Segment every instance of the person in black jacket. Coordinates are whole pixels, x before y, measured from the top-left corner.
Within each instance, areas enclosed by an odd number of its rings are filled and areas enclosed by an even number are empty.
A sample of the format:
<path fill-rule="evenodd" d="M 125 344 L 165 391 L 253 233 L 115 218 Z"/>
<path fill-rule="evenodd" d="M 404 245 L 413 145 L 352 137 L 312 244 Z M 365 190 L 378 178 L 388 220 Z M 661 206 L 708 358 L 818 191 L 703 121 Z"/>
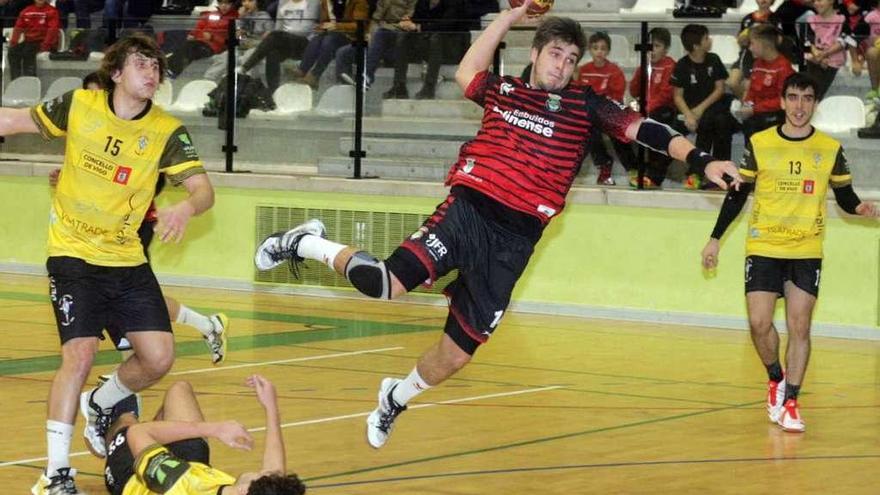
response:
<path fill-rule="evenodd" d="M 469 44 L 469 27 L 467 6 L 465 0 L 418 0 L 412 19 L 405 19 L 398 24 L 403 31 L 396 39 L 396 57 L 394 81 L 391 89 L 382 96 L 386 98 L 409 98 L 406 82 L 408 63 L 427 61 L 427 69 L 422 87 L 415 95 L 416 99 L 434 99 L 440 67 L 444 60 L 453 58 L 460 59 Z"/>

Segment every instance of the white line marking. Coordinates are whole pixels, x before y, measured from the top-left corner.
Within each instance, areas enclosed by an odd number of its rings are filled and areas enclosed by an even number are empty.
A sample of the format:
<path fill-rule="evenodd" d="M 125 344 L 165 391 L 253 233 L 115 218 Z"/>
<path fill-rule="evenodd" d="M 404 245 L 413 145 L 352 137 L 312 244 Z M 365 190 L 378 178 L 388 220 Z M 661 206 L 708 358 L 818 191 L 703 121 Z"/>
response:
<path fill-rule="evenodd" d="M 492 398 L 520 395 L 525 394 L 553 390 L 563 388 L 562 386 L 550 386 L 544 387 L 492 394 L 454 399 L 444 401 L 414 405 L 409 407 L 408 410 L 418 409 L 442 405 L 473 401 Z M 301 426 L 337 421 L 341 420 L 368 416 L 372 411 L 365 412 L 303 421 L 281 424 L 282 428 Z M 251 432 L 265 431 L 265 427 L 247 429 Z"/>
<path fill-rule="evenodd" d="M 433 407 L 440 405 L 460 403 L 493 398 L 519 395 L 554 390 L 564 388 L 563 386 L 549 386 L 545 387 L 506 392 L 454 399 L 431 403 L 420 404 L 409 407 L 409 410 Z M 358 413 L 282 424 L 280 428 L 286 428 L 338 421 L 348 419 L 368 416 L 372 411 Z M 0 468 L 23 464 L 46 461 L 46 457 L 29 459 L 0 463 Z M 87 450 L 78 452 L 71 453 L 69 457 L 75 457 L 90 454 Z M 248 432 L 257 432 L 266 431 L 265 427 L 248 428 Z M 401 349 L 399 348 L 388 348 L 391 349 Z M 371 352 L 378 352 L 377 349 Z"/>
<path fill-rule="evenodd" d="M 296 362 L 300 362 L 330 358 L 351 356 L 370 353 L 375 353 L 405 349 L 402 347 L 390 347 L 388 348 L 382 348 L 348 352 L 305 357 L 254 363 L 250 363 L 238 365 L 224 366 L 191 370 L 172 372 L 167 374 L 174 376 L 213 372 L 244 368 Z"/>

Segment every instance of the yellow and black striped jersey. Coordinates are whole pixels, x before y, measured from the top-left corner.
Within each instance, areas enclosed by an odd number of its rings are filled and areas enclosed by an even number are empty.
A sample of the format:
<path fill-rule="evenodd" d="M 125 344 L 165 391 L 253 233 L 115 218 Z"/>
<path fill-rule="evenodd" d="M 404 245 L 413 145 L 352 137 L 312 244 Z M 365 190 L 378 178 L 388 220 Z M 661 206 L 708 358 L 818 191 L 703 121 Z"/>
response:
<path fill-rule="evenodd" d="M 66 136 L 65 158 L 51 209 L 48 243 L 48 256 L 72 256 L 102 266 L 136 266 L 146 262 L 137 231 L 153 198 L 158 175 L 161 171 L 176 185 L 193 175 L 205 172 L 188 132 L 179 120 L 150 103 L 142 114 L 131 120 L 122 120 L 113 113 L 110 93 L 100 90 L 74 90 L 57 98 L 40 104 L 31 109 L 32 118 L 45 138 Z"/>
<path fill-rule="evenodd" d="M 128 481 L 124 487 L 122 495 L 152 495 L 156 494 L 173 495 L 216 495 L 221 487 L 233 485 L 236 480 L 228 474 L 201 463 L 183 460 L 173 455 L 165 446 L 157 444 L 144 450 L 135 461 L 135 474 Z"/>
<path fill-rule="evenodd" d="M 829 187 L 842 187 L 851 184 L 851 176 L 842 147 L 839 142 L 818 130 L 803 138 L 791 138 L 783 135 L 780 125 L 754 134 L 746 145 L 739 172 L 746 181 L 755 183 L 755 199 L 750 217 L 746 245 L 747 255 L 794 259 L 821 258 L 826 224 L 826 194 Z"/>

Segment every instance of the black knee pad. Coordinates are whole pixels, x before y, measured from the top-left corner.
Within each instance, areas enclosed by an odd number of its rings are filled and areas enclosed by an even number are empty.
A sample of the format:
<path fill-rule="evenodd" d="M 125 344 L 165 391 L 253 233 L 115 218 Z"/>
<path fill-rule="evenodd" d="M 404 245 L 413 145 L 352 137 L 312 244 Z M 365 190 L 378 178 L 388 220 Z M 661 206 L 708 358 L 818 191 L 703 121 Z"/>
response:
<path fill-rule="evenodd" d="M 384 262 L 379 260 L 365 252 L 359 251 L 352 255 L 345 268 L 345 276 L 355 288 L 365 295 L 375 298 L 391 299 L 391 284 L 390 275 Z"/>

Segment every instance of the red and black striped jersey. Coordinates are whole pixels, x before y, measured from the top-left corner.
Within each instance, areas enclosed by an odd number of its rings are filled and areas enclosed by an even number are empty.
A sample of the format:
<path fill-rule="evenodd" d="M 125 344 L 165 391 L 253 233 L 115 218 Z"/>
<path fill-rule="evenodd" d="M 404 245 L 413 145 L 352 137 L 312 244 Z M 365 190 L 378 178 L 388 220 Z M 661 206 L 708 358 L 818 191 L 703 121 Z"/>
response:
<path fill-rule="evenodd" d="M 508 207 L 534 216 L 546 223 L 564 208 L 565 198 L 580 167 L 594 135 L 594 126 L 615 139 L 628 142 L 625 132 L 628 126 L 639 119 L 640 115 L 621 106 L 608 98 L 597 96 L 590 88 L 574 83 L 556 94 L 532 87 L 518 78 L 497 75 L 484 71 L 476 75 L 467 89 L 465 96 L 484 107 L 482 126 L 475 138 L 462 146 L 458 160 L 451 168 L 446 181 L 446 185 L 467 187 L 478 191 Z"/>

